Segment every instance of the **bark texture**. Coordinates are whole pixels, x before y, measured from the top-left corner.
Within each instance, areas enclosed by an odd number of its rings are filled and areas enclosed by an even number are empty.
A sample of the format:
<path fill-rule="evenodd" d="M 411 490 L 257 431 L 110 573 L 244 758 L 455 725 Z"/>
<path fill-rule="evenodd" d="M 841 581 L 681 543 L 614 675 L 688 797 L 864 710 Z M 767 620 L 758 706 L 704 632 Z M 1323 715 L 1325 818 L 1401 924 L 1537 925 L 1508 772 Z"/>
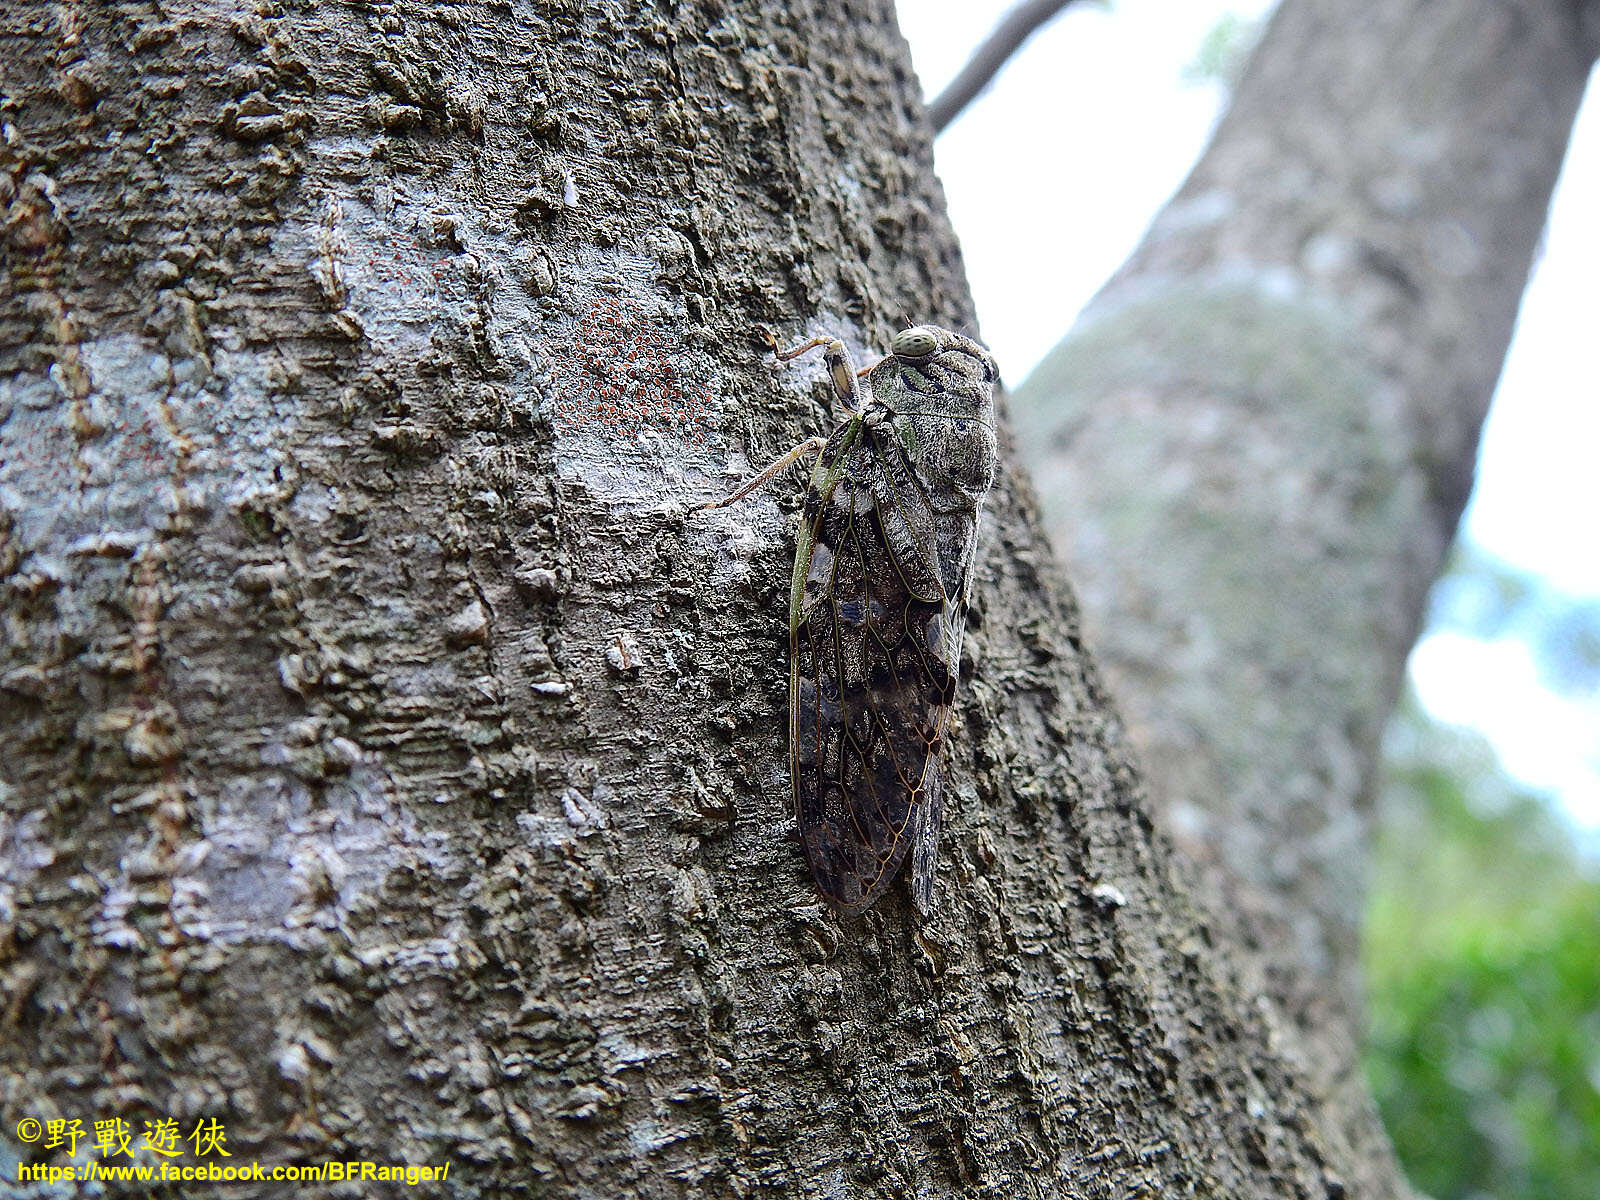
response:
<path fill-rule="evenodd" d="M 1209 871 L 1216 911 L 1231 913 L 1285 1045 L 1311 1066 L 1357 1146 L 1379 1138 L 1356 1059 L 1362 1011 L 1357 963 L 1371 786 L 1379 743 L 1424 606 L 1470 488 L 1478 438 L 1596 46 L 1600 8 L 1567 0 L 1284 0 L 1265 33 L 1206 154 L 1130 260 L 1017 394 L 1017 422 L 1038 481 L 1047 522 L 1083 600 L 1089 637 L 1125 710 L 1167 827 Z"/>
<path fill-rule="evenodd" d="M 792 834 L 784 765 L 785 599 L 795 496 L 686 516 L 748 465 L 829 423 L 815 369 L 773 374 L 753 325 L 844 335 L 864 359 L 907 314 L 956 327 L 972 317 L 903 43 L 886 3 L 796 9 L 759 0 L 668 9 L 516 1 L 0 3 L 7 49 L 0 159 L 6 234 L 0 406 L 0 962 L 6 1000 L 0 1100 L 8 1140 L 23 1118 L 220 1120 L 239 1160 L 451 1163 L 450 1196 L 1392 1196 L 1400 1190 L 1383 1155 L 1353 1156 L 1272 1034 L 1153 832 L 1028 497 L 1013 468 L 994 495 L 949 771 L 939 915 L 921 924 L 901 892 L 861 919 L 841 922 L 818 905 Z M 63 1159 L 7 1140 L 12 1156 Z"/>

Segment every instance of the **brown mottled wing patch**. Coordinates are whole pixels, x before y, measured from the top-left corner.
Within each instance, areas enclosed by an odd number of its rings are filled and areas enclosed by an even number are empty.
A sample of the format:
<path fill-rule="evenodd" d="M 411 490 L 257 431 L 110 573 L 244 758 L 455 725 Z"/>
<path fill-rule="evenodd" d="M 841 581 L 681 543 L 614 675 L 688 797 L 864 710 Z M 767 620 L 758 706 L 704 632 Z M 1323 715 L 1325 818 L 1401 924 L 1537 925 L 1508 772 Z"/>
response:
<path fill-rule="evenodd" d="M 870 427 L 857 417 L 837 431 L 823 451 L 807 495 L 796 564 L 791 616 L 791 764 L 799 831 L 813 876 L 823 895 L 838 908 L 859 909 L 870 905 L 891 885 L 913 844 L 917 842 L 916 902 L 926 911 L 931 893 L 940 790 L 940 753 L 956 680 L 953 654 L 959 650 L 962 595 L 947 596 L 938 567 L 938 520 L 887 427 Z"/>

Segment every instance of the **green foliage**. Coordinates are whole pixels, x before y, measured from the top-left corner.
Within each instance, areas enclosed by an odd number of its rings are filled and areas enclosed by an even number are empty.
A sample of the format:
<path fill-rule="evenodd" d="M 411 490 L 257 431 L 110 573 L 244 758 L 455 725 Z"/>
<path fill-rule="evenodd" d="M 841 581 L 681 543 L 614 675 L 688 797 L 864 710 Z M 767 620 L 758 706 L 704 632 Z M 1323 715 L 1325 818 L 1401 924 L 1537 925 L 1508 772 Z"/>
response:
<path fill-rule="evenodd" d="M 1217 83 L 1230 92 L 1240 76 L 1262 30 L 1262 22 L 1229 12 L 1220 17 L 1205 34 L 1193 57 L 1181 72 L 1182 82 L 1189 85 Z"/>
<path fill-rule="evenodd" d="M 1591 1200 L 1600 1194 L 1600 883 L 1574 850 L 1572 838 L 1543 799 L 1520 792 L 1503 779 L 1482 739 L 1430 723 L 1413 702 L 1397 718 L 1382 811 L 1367 942 L 1367 968 L 1373 1015 L 1368 1066 L 1381 1110 L 1412 1183 L 1439 1200 Z"/>
<path fill-rule="evenodd" d="M 1485 640 L 1510 637 L 1524 639 L 1533 653 L 1545 685 L 1561 693 L 1572 694 L 1600 688 L 1600 602 L 1566 596 L 1471 547 L 1462 545 L 1455 552 L 1450 571 L 1433 590 L 1428 625 L 1433 630 L 1452 630 Z"/>

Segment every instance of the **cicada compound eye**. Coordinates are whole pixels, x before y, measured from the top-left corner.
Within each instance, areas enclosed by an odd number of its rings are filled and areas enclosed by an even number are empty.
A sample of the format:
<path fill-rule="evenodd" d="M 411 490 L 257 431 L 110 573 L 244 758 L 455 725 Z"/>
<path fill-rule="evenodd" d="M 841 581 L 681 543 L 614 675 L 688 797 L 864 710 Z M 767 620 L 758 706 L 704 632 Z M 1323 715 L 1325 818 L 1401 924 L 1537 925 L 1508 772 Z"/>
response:
<path fill-rule="evenodd" d="M 918 360 L 925 359 L 937 349 L 937 338 L 934 332 L 924 327 L 913 327 L 902 331 L 895 336 L 891 344 L 891 352 L 895 357 L 905 360 Z"/>

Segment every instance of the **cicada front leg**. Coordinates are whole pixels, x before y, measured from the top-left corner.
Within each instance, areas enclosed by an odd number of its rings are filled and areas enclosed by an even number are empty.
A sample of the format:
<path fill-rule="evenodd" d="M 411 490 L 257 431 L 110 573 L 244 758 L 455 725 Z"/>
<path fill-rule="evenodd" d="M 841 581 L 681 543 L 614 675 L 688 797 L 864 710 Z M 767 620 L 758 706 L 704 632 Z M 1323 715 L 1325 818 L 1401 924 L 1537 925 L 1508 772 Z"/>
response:
<path fill-rule="evenodd" d="M 762 326 L 761 332 L 768 342 L 777 361 L 787 363 L 816 348 L 824 348 L 824 358 L 836 398 L 853 411 L 859 404 L 860 393 L 857 375 L 845 344 L 837 338 L 815 338 L 786 350 L 781 348 L 771 331 Z M 736 502 L 767 483 L 797 461 L 820 452 L 826 443 L 827 438 L 816 436 L 807 439 L 773 461 L 725 498 L 700 506 L 700 511 L 725 507 Z"/>
<path fill-rule="evenodd" d="M 817 435 L 808 439 L 776 459 L 730 495 L 722 499 L 699 506 L 699 511 L 721 508 L 733 504 L 765 484 L 792 464 L 807 456 L 820 452 L 828 440 Z"/>

